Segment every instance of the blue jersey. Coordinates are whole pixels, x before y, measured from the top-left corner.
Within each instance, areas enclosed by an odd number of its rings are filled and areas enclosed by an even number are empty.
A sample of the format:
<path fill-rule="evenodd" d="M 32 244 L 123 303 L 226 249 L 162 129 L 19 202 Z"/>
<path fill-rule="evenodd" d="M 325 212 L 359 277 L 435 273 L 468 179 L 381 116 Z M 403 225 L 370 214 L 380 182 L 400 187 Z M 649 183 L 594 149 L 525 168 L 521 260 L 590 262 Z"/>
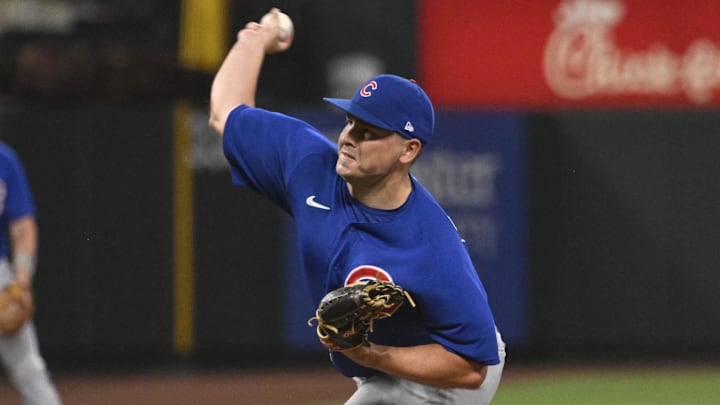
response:
<path fill-rule="evenodd" d="M 391 317 L 377 321 L 370 338 L 374 343 L 393 346 L 411 346 L 438 342 L 448 350 L 482 364 L 499 364 L 495 326 L 483 286 L 471 261 L 466 246 L 451 221 L 430 193 L 411 176 L 413 190 L 404 205 L 394 210 L 377 210 L 361 204 L 350 195 L 345 181 L 335 171 L 338 147 L 309 124 L 286 115 L 241 105 L 230 114 L 224 132 L 224 152 L 230 164 L 234 184 L 251 188 L 266 196 L 292 216 L 296 224 L 303 271 L 315 305 L 329 291 L 361 280 L 379 278 L 394 282 L 408 291 L 417 306 L 405 304 Z M 357 365 L 339 352 L 332 352 L 333 363 L 344 375 L 366 377 L 378 372 Z"/>
<path fill-rule="evenodd" d="M 7 230 L 9 221 L 17 219 L 27 215 L 34 215 L 35 209 L 31 193 L 22 165 L 16 154 L 10 147 L 5 144 L 0 142 L 0 230 L 0 257 L 7 257 L 9 254 L 9 243 Z"/>

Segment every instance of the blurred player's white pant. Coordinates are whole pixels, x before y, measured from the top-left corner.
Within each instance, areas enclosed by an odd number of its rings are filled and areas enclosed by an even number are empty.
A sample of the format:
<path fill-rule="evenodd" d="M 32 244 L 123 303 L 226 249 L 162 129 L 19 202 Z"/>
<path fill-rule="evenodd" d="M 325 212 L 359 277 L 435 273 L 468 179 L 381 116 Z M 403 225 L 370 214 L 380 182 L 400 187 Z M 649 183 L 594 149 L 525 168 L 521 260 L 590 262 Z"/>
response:
<path fill-rule="evenodd" d="M 62 403 L 50 379 L 43 360 L 39 353 L 34 326 L 32 322 L 28 322 L 13 336 L 0 338 L 0 355 L 3 364 L 14 387 L 21 393 L 24 405 L 56 405 Z"/>
<path fill-rule="evenodd" d="M 358 388 L 348 401 L 343 405 L 489 405 L 497 390 L 501 379 L 505 361 L 505 344 L 497 333 L 500 364 L 489 366 L 485 380 L 480 388 L 474 390 L 464 389 L 443 389 L 427 386 L 391 376 L 382 374 L 368 378 L 355 378 Z"/>
<path fill-rule="evenodd" d="M 35 327 L 32 321 L 28 321 L 18 332 L 11 336 L 0 336 L 0 358 L 9 378 L 13 385 L 21 394 L 24 405 L 57 405 L 61 404 L 57 391 L 51 381 L 43 359 L 40 355 Z M 12 278 L 7 260 L 3 259 L 0 262 L 0 286 L 6 284 Z"/>

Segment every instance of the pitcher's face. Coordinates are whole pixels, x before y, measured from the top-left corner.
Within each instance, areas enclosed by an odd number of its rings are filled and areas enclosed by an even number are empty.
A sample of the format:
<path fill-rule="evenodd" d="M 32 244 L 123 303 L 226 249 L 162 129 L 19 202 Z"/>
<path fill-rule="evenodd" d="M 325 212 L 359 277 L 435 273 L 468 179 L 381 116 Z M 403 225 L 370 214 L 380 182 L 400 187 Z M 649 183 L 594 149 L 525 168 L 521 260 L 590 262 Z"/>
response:
<path fill-rule="evenodd" d="M 403 152 L 406 139 L 394 132 L 373 126 L 348 114 L 346 124 L 338 138 L 338 159 L 336 165 L 336 173 L 349 182 L 355 180 L 373 177 L 383 177 L 399 166 L 399 158 Z"/>

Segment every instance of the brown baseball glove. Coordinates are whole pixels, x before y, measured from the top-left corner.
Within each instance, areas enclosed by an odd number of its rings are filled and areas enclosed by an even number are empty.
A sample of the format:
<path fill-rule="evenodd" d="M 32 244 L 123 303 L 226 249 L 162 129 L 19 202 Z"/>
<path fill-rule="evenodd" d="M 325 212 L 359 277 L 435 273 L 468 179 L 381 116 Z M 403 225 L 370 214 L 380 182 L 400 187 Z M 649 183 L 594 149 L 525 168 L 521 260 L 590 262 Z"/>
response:
<path fill-rule="evenodd" d="M 12 335 L 18 331 L 26 321 L 32 317 L 34 312 L 34 303 L 31 291 L 17 282 L 13 282 L 3 289 L 0 293 L 0 334 L 6 336 Z"/>
<path fill-rule="evenodd" d="M 379 280 L 372 280 L 365 282 L 360 282 L 331 291 L 322 299 L 314 317 L 309 320 L 308 324 L 312 326 L 313 320 L 318 322 L 316 331 L 321 343 L 331 350 L 338 351 L 350 350 L 360 345 L 368 345 L 368 335 L 373 329 L 373 324 L 376 320 L 391 316 L 407 298 L 411 305 L 415 306 L 408 292 L 401 287 L 390 282 Z"/>

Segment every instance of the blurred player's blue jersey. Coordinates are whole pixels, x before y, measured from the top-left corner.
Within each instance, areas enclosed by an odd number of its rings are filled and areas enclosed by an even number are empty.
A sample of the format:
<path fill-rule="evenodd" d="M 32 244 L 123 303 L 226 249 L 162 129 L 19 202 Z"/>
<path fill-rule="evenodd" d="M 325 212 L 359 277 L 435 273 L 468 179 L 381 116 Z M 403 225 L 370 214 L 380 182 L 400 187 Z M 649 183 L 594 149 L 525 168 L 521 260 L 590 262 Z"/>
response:
<path fill-rule="evenodd" d="M 411 177 L 413 190 L 405 204 L 394 210 L 378 210 L 363 205 L 350 196 L 346 182 L 336 172 L 337 146 L 307 123 L 288 116 L 241 105 L 230 114 L 224 132 L 224 152 L 230 164 L 234 184 L 251 188 L 266 196 L 292 216 L 296 223 L 302 264 L 315 306 L 327 292 L 360 280 L 379 277 L 400 285 L 410 293 L 417 307 L 405 303 L 392 317 L 376 321 L 370 340 L 375 343 L 393 346 L 410 346 L 437 342 L 451 351 L 482 364 L 491 365 L 499 363 L 495 326 L 483 286 L 471 261 L 466 246 L 442 208 L 422 185 Z M 366 377 L 378 372 L 357 365 L 339 352 L 331 352 L 334 365 L 345 375 Z"/>
<path fill-rule="evenodd" d="M 34 215 L 35 207 L 27 180 L 22 166 L 17 156 L 13 150 L 5 144 L 0 141 L 0 229 L 8 229 L 8 225 L 9 221 L 17 219 L 27 215 Z M 9 249 L 8 233 L 4 231 L 0 233 L 0 258 L 6 257 L 10 254 Z"/>

